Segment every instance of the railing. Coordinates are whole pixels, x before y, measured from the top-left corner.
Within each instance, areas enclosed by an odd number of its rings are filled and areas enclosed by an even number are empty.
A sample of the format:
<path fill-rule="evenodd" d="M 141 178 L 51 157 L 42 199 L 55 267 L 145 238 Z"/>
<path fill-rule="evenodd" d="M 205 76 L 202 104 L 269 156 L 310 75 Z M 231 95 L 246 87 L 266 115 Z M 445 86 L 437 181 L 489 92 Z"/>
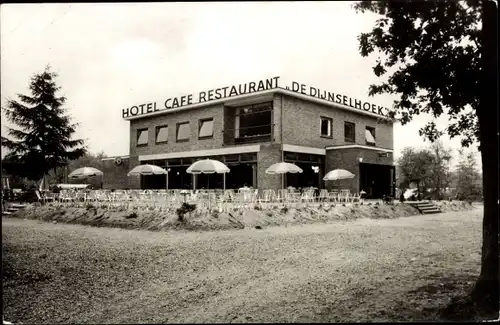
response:
<path fill-rule="evenodd" d="M 235 129 L 226 129 L 222 131 L 225 145 L 230 145 L 251 143 L 272 141 L 274 133 L 274 124 L 265 124 L 267 125 L 262 125 L 247 127 L 242 127 Z"/>

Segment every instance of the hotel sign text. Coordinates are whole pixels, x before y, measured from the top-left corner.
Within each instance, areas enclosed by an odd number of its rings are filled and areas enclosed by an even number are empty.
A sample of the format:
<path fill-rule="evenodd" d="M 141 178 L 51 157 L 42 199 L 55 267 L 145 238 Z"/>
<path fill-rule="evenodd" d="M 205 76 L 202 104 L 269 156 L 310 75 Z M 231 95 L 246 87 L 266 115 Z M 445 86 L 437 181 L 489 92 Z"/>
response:
<path fill-rule="evenodd" d="M 254 93 L 279 88 L 278 83 L 279 77 L 274 77 L 254 82 L 254 81 L 242 84 L 213 89 L 199 92 L 196 97 L 192 94 L 176 97 L 167 98 L 163 103 L 151 102 L 132 106 L 122 110 L 122 117 L 127 118 L 155 112 L 163 110 L 173 109 L 195 104 L 232 97 L 240 95 Z M 301 94 L 325 100 L 358 109 L 371 112 L 379 115 L 384 116 L 383 112 L 384 108 L 370 103 L 361 101 L 344 95 L 323 91 L 314 87 L 307 87 L 306 85 L 292 82 L 292 87 L 286 87 L 285 89 Z"/>
<path fill-rule="evenodd" d="M 387 111 L 387 108 L 373 104 L 369 102 L 358 100 L 348 96 L 337 93 L 329 92 L 320 89 L 315 87 L 305 85 L 294 81 L 291 88 L 286 87 L 287 90 L 291 90 L 294 92 L 325 100 L 353 108 L 370 112 L 383 116 L 385 116 L 384 111 Z"/>

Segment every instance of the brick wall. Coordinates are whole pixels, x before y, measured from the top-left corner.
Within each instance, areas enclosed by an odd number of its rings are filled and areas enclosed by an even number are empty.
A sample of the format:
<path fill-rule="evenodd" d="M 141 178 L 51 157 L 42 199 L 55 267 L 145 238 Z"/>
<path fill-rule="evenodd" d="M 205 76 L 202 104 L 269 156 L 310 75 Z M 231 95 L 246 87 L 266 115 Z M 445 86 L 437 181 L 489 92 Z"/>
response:
<path fill-rule="evenodd" d="M 353 144 L 366 145 L 365 138 L 365 129 L 367 125 L 375 128 L 376 142 L 377 147 L 389 149 L 393 149 L 393 128 L 392 124 L 387 124 L 377 123 L 377 118 L 335 108 L 325 106 L 284 95 L 276 95 L 276 97 L 283 97 L 283 131 L 284 143 L 288 144 L 321 148 L 336 145 L 351 145 Z M 332 118 L 332 138 L 327 138 L 321 137 L 320 130 L 320 116 Z M 355 123 L 355 143 L 349 142 L 345 142 L 344 135 L 344 121 Z M 280 101 L 275 99 L 275 109 Z"/>
<path fill-rule="evenodd" d="M 122 158 L 122 165 L 116 165 L 114 159 L 108 159 L 102 161 L 102 167 L 101 171 L 103 172 L 103 189 L 122 189 L 129 188 L 129 178 L 127 174 L 130 170 L 130 163 L 129 158 Z"/>
<path fill-rule="evenodd" d="M 177 152 L 197 150 L 221 148 L 223 143 L 223 105 L 218 105 L 195 109 L 156 116 L 130 121 L 130 157 L 171 152 Z M 199 119 L 204 119 L 207 118 L 214 118 L 214 131 L 212 139 L 198 139 Z M 176 142 L 176 124 L 180 122 L 185 122 L 190 121 L 191 135 L 189 141 L 183 142 Z M 168 125 L 168 143 L 155 144 L 155 126 Z M 148 145 L 137 147 L 137 130 L 145 128 L 148 128 Z"/>
<path fill-rule="evenodd" d="M 368 149 L 354 148 L 345 149 L 327 150 L 325 161 L 325 174 L 330 171 L 336 169 L 344 169 L 349 171 L 355 175 L 355 177 L 351 179 L 340 180 L 336 181 L 326 181 L 326 188 L 330 190 L 336 188 L 348 189 L 355 193 L 359 193 L 359 158 L 363 158 L 363 163 L 379 164 L 384 165 L 393 165 L 393 154 L 389 152 L 388 157 L 380 157 L 378 151 Z"/>
<path fill-rule="evenodd" d="M 257 157 L 258 161 L 257 176 L 257 187 L 261 189 L 280 189 L 282 186 L 281 175 L 269 175 L 265 173 L 265 170 L 273 164 L 276 163 L 281 162 L 281 144 L 269 144 L 271 143 L 261 145 L 261 149 Z"/>
<path fill-rule="evenodd" d="M 132 176 L 128 177 L 128 187 L 131 189 L 140 189 L 140 176 Z M 129 167 L 129 171 L 139 165 L 139 161 L 137 156 L 130 156 L 130 158 L 128 160 Z"/>

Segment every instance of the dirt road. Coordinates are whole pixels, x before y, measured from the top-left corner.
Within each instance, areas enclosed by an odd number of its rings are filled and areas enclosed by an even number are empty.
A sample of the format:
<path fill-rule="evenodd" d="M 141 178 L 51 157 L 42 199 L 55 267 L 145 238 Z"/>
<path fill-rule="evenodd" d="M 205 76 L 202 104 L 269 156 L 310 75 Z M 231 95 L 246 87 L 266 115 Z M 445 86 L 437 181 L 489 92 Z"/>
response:
<path fill-rule="evenodd" d="M 4 314 L 7 321 L 29 323 L 117 323 L 256 322 L 335 322 L 433 320 L 435 309 L 447 303 L 450 295 L 459 294 L 471 285 L 479 270 L 482 208 L 473 211 L 448 213 L 387 220 L 373 220 L 363 219 L 351 222 L 213 232 L 154 232 L 47 223 L 33 220 L 2 219 Z"/>

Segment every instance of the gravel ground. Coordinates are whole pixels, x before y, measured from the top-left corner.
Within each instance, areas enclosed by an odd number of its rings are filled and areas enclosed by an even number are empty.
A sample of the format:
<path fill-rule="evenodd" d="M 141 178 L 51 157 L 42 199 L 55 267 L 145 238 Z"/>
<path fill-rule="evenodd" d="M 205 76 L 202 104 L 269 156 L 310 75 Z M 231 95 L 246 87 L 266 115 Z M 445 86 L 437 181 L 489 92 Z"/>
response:
<path fill-rule="evenodd" d="M 209 232 L 193 232 L 175 231 L 157 232 L 50 223 L 36 220 L 2 218 L 3 300 L 5 320 L 17 323 L 147 323 L 256 322 L 310 322 L 413 321 L 438 320 L 437 309 L 447 304 L 451 296 L 462 294 L 471 287 L 479 270 L 482 207 L 474 210 L 394 219 L 362 219 L 332 223 Z"/>

